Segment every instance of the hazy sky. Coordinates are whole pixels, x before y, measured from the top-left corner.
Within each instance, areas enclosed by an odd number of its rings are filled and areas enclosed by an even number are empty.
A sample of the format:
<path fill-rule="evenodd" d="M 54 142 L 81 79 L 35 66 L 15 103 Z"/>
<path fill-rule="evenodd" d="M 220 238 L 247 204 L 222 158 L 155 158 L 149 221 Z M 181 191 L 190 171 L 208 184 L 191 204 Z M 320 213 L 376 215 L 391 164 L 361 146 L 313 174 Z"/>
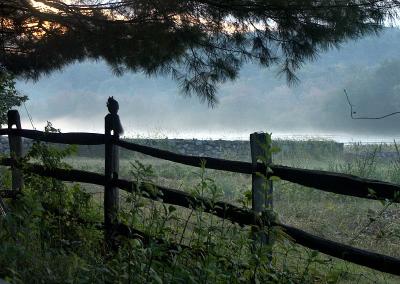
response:
<path fill-rule="evenodd" d="M 378 121 L 355 121 L 350 118 L 348 106 L 342 90 L 347 89 L 359 115 L 367 115 L 372 116 L 400 110 L 400 30 L 391 30 L 379 38 L 371 37 L 344 45 L 339 51 L 334 50 L 321 55 L 318 61 L 305 65 L 299 73 L 300 83 L 293 87 L 288 86 L 283 78 L 276 78 L 276 70 L 260 69 L 257 65 L 245 66 L 238 81 L 221 84 L 218 94 L 219 103 L 213 110 L 196 97 L 188 98 L 180 95 L 175 82 L 167 78 L 150 78 L 138 73 L 116 77 L 103 62 L 86 62 L 69 66 L 61 72 L 54 73 L 35 82 L 18 82 L 17 86 L 19 90 L 30 98 L 26 105 L 33 118 L 34 126 L 40 130 L 46 121 L 50 121 L 64 132 L 71 131 L 81 131 L 102 132 L 107 100 L 108 96 L 113 96 L 120 102 L 120 118 L 128 136 L 164 137 L 247 138 L 250 133 L 256 131 L 268 131 L 280 135 L 292 135 L 297 134 L 313 136 L 322 135 L 346 136 L 348 140 L 367 136 L 388 139 L 400 137 L 400 116 Z M 24 108 L 20 108 L 24 128 L 31 128 Z"/>

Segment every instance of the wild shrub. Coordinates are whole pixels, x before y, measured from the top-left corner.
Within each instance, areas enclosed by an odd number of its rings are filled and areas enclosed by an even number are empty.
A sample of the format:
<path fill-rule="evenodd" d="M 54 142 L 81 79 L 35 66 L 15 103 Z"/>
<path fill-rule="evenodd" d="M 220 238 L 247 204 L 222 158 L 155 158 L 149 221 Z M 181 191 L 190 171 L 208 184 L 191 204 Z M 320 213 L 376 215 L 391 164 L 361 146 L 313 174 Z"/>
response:
<path fill-rule="evenodd" d="M 131 228 L 135 238 L 119 237 L 119 247 L 117 251 L 108 250 L 104 245 L 103 234 L 101 227 L 102 216 L 97 210 L 96 201 L 79 185 L 70 185 L 51 178 L 40 177 L 32 174 L 24 174 L 25 187 L 23 193 L 17 200 L 9 203 L 11 210 L 5 217 L 0 217 L 0 277 L 12 283 L 214 283 L 302 283 L 319 282 L 322 278 L 314 268 L 314 264 L 320 261 L 315 252 L 307 256 L 303 266 L 293 271 L 290 258 L 275 257 L 271 258 L 271 247 L 255 243 L 251 236 L 251 228 L 243 227 L 203 212 L 202 208 L 194 206 L 188 209 L 172 206 L 147 198 L 146 192 L 139 187 L 126 194 L 121 193 L 122 198 L 119 220 Z M 39 163 L 48 168 L 71 168 L 62 160 L 75 150 L 69 147 L 62 149 L 36 141 L 21 163 L 32 162 Z M 217 206 L 217 202 L 224 194 L 223 190 L 207 175 L 203 164 L 193 186 L 187 190 L 196 198 L 209 197 L 212 206 Z M 151 184 L 156 175 L 151 166 L 134 160 L 131 164 L 130 176 L 137 184 L 144 183 L 148 192 L 156 189 Z M 274 239 L 284 253 L 293 248 L 281 232 L 277 232 Z M 45 129 L 49 132 L 59 131 L 50 124 Z M 243 203 L 248 202 L 249 196 L 243 198 Z"/>

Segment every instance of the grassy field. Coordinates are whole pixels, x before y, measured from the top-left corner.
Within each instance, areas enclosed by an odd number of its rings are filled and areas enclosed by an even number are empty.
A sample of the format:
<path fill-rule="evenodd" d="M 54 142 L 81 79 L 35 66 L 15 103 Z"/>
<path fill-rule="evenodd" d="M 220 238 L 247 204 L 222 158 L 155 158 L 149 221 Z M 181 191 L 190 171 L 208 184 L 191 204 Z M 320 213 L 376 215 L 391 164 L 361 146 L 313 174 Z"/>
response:
<path fill-rule="evenodd" d="M 386 203 L 343 196 L 319 191 L 283 181 L 275 181 L 274 186 L 274 208 L 281 222 L 300 228 L 319 236 L 368 250 L 400 258 L 400 206 L 396 204 Z M 381 154 L 388 151 L 395 153 L 397 149 L 392 145 L 371 145 L 353 144 L 345 147 L 343 155 L 319 155 L 302 150 L 290 155 L 276 155 L 273 163 L 304 168 L 329 170 L 398 183 L 400 179 L 400 157 L 395 154 L 390 158 L 382 158 Z M 320 279 L 337 279 L 339 283 L 399 283 L 400 278 L 381 273 L 319 254 L 314 256 L 310 251 L 297 246 L 287 245 L 275 245 L 275 262 L 280 265 L 288 266 L 298 271 L 309 270 L 322 275 Z M 201 169 L 159 160 L 137 154 L 129 160 L 122 157 L 120 165 L 120 176 L 127 178 L 132 178 L 130 172 L 132 168 L 131 163 L 136 159 L 146 165 L 151 165 L 155 174 L 151 179 L 157 184 L 186 191 L 192 192 L 201 181 Z M 206 170 L 204 174 L 216 186 L 220 199 L 237 204 L 242 204 L 244 194 L 251 189 L 251 176 L 211 170 Z M 99 172 L 103 172 L 103 159 L 74 157 L 66 160 L 75 168 Z M 179 235 L 179 228 L 187 219 L 191 211 L 180 209 L 176 219 L 181 221 L 180 225 L 175 226 L 175 236 Z M 101 192 L 101 189 L 85 185 L 88 190 Z M 189 223 L 196 222 L 192 215 Z M 232 235 L 226 232 L 224 237 Z M 101 199 L 101 193 L 97 197 Z M 220 222 L 213 219 L 215 223 Z"/>
<path fill-rule="evenodd" d="M 400 258 L 400 205 L 388 202 L 380 202 L 332 194 L 301 186 L 285 181 L 274 181 L 274 209 L 280 221 L 319 236 L 353 246 Z M 256 269 L 258 265 L 249 249 L 250 228 L 242 228 L 229 222 L 199 211 L 169 206 L 134 195 L 121 192 L 121 219 L 148 233 L 176 243 L 193 247 L 212 247 L 213 256 L 228 262 L 233 271 L 248 267 Z M 134 153 L 128 157 L 122 156 L 120 163 L 120 177 L 128 179 L 150 180 L 157 184 L 189 192 L 195 195 L 207 196 L 217 200 L 223 200 L 242 206 L 250 206 L 246 193 L 251 190 L 251 176 L 212 170 L 206 170 L 165 161 Z M 274 255 L 272 263 L 275 270 L 274 275 L 284 284 L 295 275 L 294 283 L 400 283 L 400 278 L 349 263 L 323 255 L 293 244 L 278 232 L 277 239 L 273 248 Z M 329 170 L 398 183 L 400 182 L 400 158 L 394 145 L 369 145 L 355 144 L 346 146 L 343 153 L 330 152 L 325 149 L 315 149 L 308 151 L 307 142 L 303 141 L 295 152 L 285 155 L 279 153 L 273 157 L 274 163 L 302 168 Z M 102 173 L 104 169 L 104 162 L 103 158 L 71 156 L 64 160 L 74 168 Z M 209 269 L 211 275 L 226 273 L 227 280 L 220 283 L 241 282 L 240 277 L 224 270 L 219 273 L 214 261 L 202 263 L 200 274 L 196 279 L 202 279 L 204 271 Z M 93 196 L 100 218 L 102 214 L 103 187 L 82 184 L 83 188 Z M 224 158 L 237 159 L 233 154 Z M 167 274 L 161 274 L 163 279 L 168 279 Z"/>

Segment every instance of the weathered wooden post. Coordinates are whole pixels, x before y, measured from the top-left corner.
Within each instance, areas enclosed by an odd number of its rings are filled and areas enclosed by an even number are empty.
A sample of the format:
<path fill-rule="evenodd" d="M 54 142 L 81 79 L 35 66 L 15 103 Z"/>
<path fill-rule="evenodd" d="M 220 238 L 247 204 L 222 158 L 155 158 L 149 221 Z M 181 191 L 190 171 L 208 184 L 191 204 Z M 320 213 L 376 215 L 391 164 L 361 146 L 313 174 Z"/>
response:
<path fill-rule="evenodd" d="M 119 165 L 119 147 L 113 144 L 113 140 L 118 140 L 123 131 L 118 114 L 117 115 L 119 107 L 118 102 L 111 97 L 110 96 L 107 102 L 107 107 L 109 112 L 105 117 L 105 177 L 104 200 L 105 235 L 105 239 L 108 246 L 115 249 L 115 226 L 118 222 L 119 196 L 119 189 L 113 185 L 112 180 L 118 179 Z"/>
<path fill-rule="evenodd" d="M 10 134 L 8 137 L 9 139 L 10 157 L 17 159 L 22 157 L 22 137 L 20 136 Z M 23 186 L 23 178 L 22 171 L 13 165 L 11 166 L 12 176 L 12 190 L 21 191 Z M 8 129 L 12 129 L 15 124 L 16 129 L 21 129 L 20 115 L 17 110 L 9 110 L 7 114 L 8 122 Z"/>
<path fill-rule="evenodd" d="M 267 211 L 272 211 L 273 207 L 273 201 L 272 197 L 273 189 L 273 185 L 271 180 L 265 180 L 267 177 L 267 171 L 260 173 L 254 170 L 252 177 L 252 209 L 257 215 L 261 215 Z M 271 148 L 271 139 L 268 138 L 269 134 L 265 133 L 259 133 L 255 132 L 255 133 L 250 134 L 250 145 L 253 168 L 257 169 L 257 163 L 261 161 L 260 157 L 266 158 L 265 163 L 267 168 L 272 162 L 272 158 L 270 150 Z M 262 227 L 262 232 L 253 231 L 254 235 L 254 239 L 262 244 L 272 245 L 272 239 L 270 235 L 265 233 Z"/>

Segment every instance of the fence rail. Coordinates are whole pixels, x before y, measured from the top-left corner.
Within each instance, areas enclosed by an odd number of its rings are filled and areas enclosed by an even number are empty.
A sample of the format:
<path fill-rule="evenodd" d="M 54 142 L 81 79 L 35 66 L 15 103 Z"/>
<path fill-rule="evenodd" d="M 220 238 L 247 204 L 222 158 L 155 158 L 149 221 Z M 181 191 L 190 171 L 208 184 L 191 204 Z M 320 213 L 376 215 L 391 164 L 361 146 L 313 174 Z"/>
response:
<path fill-rule="evenodd" d="M 0 129 L 0 135 L 12 135 L 26 138 L 45 142 L 54 143 L 66 144 L 85 145 L 100 145 L 105 144 L 105 135 L 96 133 L 82 133 L 78 132 L 66 133 L 56 133 L 44 132 L 36 130 L 20 129 Z"/>
<path fill-rule="evenodd" d="M 299 184 L 304 186 L 338 194 L 363 198 L 378 200 L 385 200 L 389 199 L 399 203 L 400 185 L 392 183 L 358 177 L 351 175 L 318 170 L 312 170 L 271 164 L 272 175 L 284 180 Z M 255 172 L 264 172 L 265 168 L 262 163 L 258 163 L 255 169 L 251 162 L 234 161 L 203 156 L 192 156 L 180 154 L 134 143 L 121 140 L 117 140 L 111 139 L 111 143 L 127 149 L 157 158 L 195 167 L 201 167 L 202 161 L 205 161 L 205 168 L 247 174 L 251 174 Z M 0 135 L 13 135 L 36 140 L 53 143 L 84 145 L 98 145 L 105 144 L 106 138 L 104 134 L 90 133 L 48 133 L 35 130 L 0 129 Z"/>
<path fill-rule="evenodd" d="M 254 214 L 252 210 L 238 207 L 226 202 L 213 202 L 209 199 L 200 197 L 196 197 L 181 191 L 151 184 L 152 188 L 158 189 L 154 191 L 144 184 L 139 185 L 135 182 L 122 179 L 115 179 L 112 184 L 119 188 L 131 193 L 136 189 L 150 199 L 163 202 L 169 204 L 189 208 L 200 208 L 205 212 L 209 213 L 218 217 L 226 219 L 241 225 L 262 226 L 269 222 Z M 400 260 L 392 257 L 356 248 L 316 236 L 299 229 L 273 221 L 272 225 L 280 228 L 297 243 L 311 249 L 317 250 L 325 254 L 371 268 L 396 275 L 400 275 Z M 55 178 L 63 181 L 89 183 L 104 186 L 106 182 L 105 176 L 101 174 L 78 170 L 54 168 L 55 169 L 46 169 L 44 166 L 35 164 L 24 164 L 24 171 L 47 177 Z M 9 158 L 0 159 L 0 165 L 9 166 L 14 165 L 18 162 Z"/>
<path fill-rule="evenodd" d="M 104 202 L 105 218 L 105 236 L 111 236 L 110 231 L 114 229 L 118 223 L 115 218 L 118 207 L 118 188 L 130 192 L 137 190 L 144 194 L 147 198 L 187 208 L 200 208 L 206 212 L 242 225 L 248 225 L 259 228 L 266 226 L 274 226 L 280 228 L 297 243 L 304 246 L 338 258 L 391 274 L 400 275 L 400 259 L 360 249 L 315 236 L 299 229 L 266 219 L 264 214 L 257 214 L 254 204 L 258 200 L 253 200 L 253 209 L 241 208 L 226 202 L 213 202 L 209 199 L 201 197 L 193 196 L 185 192 L 156 185 L 152 185 L 157 191 L 150 190 L 146 185 L 118 178 L 118 152 L 112 149 L 117 146 L 158 158 L 191 166 L 201 167 L 203 163 L 206 168 L 253 175 L 253 194 L 261 189 L 255 187 L 254 179 L 257 173 L 265 173 L 268 166 L 272 171 L 272 175 L 291 182 L 325 191 L 339 194 L 378 200 L 384 200 L 389 199 L 399 203 L 400 186 L 396 184 L 357 177 L 355 176 L 324 171 L 302 169 L 277 165 L 260 163 L 253 159 L 253 163 L 220 159 L 210 157 L 190 156 L 175 153 L 121 140 L 118 136 L 120 123 L 115 109 L 109 107 L 110 113 L 106 117 L 106 134 L 88 133 L 50 133 L 33 130 L 20 129 L 20 120 L 11 122 L 9 116 L 9 129 L 0 129 L 0 135 L 9 135 L 10 141 L 10 148 L 13 152 L 17 145 L 21 145 L 20 141 L 15 142 L 15 137 L 23 137 L 40 141 L 65 144 L 90 145 L 97 145 L 106 144 L 106 168 L 105 175 L 96 173 L 72 169 L 48 168 L 38 164 L 26 164 L 22 167 L 18 160 L 13 158 L 6 158 L 0 159 L 0 165 L 9 166 L 13 169 L 13 180 L 21 177 L 17 174 L 20 170 L 65 181 L 88 183 L 104 186 L 107 197 Z M 22 180 L 12 184 L 14 191 L 22 188 Z M 16 124 L 18 129 L 12 129 L 11 124 Z M 6 196 L 13 196 L 8 190 Z M 263 200 L 262 209 L 267 199 Z"/>

